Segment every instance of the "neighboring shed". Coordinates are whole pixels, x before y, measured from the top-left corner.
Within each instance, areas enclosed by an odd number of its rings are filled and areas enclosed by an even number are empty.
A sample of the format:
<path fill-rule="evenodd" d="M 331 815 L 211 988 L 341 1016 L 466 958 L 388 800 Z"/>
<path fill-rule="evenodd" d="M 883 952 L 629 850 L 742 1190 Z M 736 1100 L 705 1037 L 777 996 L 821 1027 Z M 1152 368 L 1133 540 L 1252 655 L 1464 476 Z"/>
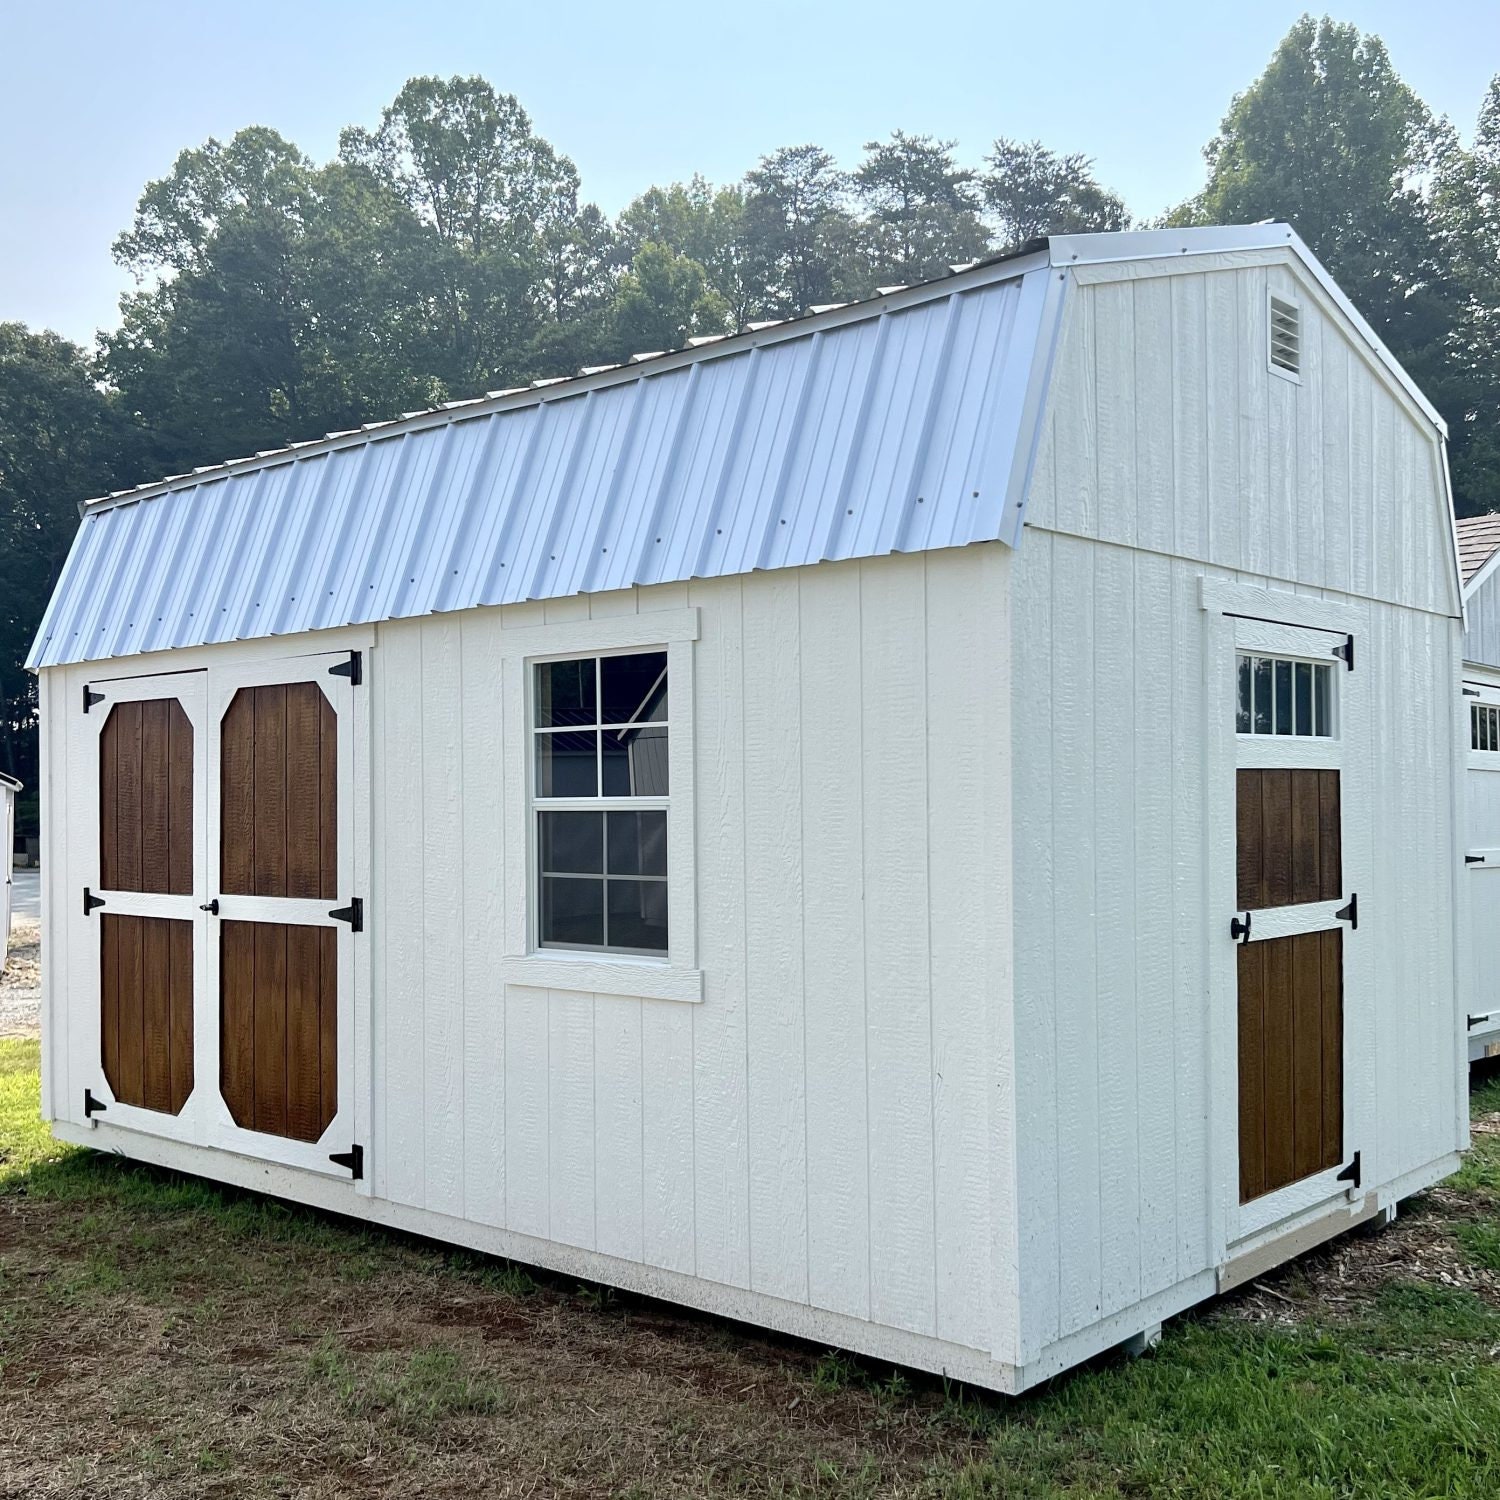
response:
<path fill-rule="evenodd" d="M 13 878 L 15 840 L 14 828 L 16 795 L 22 788 L 22 783 L 0 772 L 0 832 L 4 839 L 3 888 L 0 888 L 0 974 L 6 965 L 12 914 Z"/>
<path fill-rule="evenodd" d="M 1500 991 L 1494 954 L 1494 935 L 1500 922 L 1500 759 L 1500 570 L 1500 514 L 1461 518 L 1456 523 L 1466 611 L 1462 696 L 1465 706 L 1464 732 L 1468 735 L 1467 771 L 1464 777 L 1464 924 L 1467 966 L 1465 987 L 1470 1060 L 1500 1056 Z"/>
<path fill-rule="evenodd" d="M 1440 420 L 1301 242 L 1276 226 L 1065 237 L 864 303 L 182 475 L 91 504 L 35 645 L 44 738 L 45 1111 L 59 1136 L 1016 1392 L 1350 1226 L 1451 1172 L 1467 1139 L 1456 926 L 1460 594 Z"/>

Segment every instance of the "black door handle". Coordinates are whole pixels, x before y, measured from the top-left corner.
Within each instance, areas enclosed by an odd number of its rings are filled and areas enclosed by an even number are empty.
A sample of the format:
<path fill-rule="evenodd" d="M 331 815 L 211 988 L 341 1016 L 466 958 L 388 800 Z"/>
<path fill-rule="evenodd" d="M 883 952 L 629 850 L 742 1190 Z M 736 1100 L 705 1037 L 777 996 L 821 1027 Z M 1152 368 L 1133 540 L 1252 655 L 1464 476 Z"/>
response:
<path fill-rule="evenodd" d="M 218 915 L 220 907 L 218 899 L 215 898 L 208 903 L 200 905 L 199 909 L 214 915 Z"/>

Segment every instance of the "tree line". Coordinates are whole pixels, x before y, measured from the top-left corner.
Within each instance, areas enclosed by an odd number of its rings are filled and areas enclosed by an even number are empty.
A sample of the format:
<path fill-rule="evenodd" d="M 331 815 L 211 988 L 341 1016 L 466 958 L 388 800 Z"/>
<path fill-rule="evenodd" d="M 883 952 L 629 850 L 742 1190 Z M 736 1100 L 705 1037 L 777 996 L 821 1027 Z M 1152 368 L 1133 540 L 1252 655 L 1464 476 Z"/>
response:
<path fill-rule="evenodd" d="M 1097 182 L 1090 159 L 1003 137 L 969 165 L 954 142 L 900 130 L 869 144 L 851 167 L 811 143 L 770 151 L 736 184 L 692 181 L 648 188 L 613 219 L 584 198 L 575 165 L 536 131 L 520 102 L 477 77 L 410 79 L 372 128 L 345 128 L 332 159 L 320 164 L 272 129 L 258 125 L 182 152 L 166 176 L 148 184 L 113 254 L 136 278 L 117 325 L 85 351 L 55 335 L 0 321 L 0 767 L 35 784 L 34 686 L 20 667 L 76 525 L 75 502 L 132 483 L 458 398 L 619 359 L 922 279 L 1048 233 L 1277 218 L 1291 221 L 1449 420 L 1455 494 L 1462 513 L 1500 508 L 1500 76 L 1489 87 L 1469 146 L 1399 78 L 1381 41 L 1350 26 L 1304 17 L 1283 40 L 1263 75 L 1236 97 L 1207 148 L 1203 191 L 1154 221 L 1134 220 L 1121 198 Z"/>

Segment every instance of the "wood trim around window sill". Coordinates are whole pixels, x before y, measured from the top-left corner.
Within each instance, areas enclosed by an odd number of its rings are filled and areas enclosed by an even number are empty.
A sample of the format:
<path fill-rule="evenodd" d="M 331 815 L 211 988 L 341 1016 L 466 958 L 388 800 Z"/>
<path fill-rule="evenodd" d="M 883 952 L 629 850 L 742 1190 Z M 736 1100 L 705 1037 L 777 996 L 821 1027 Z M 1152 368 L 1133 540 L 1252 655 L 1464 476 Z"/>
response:
<path fill-rule="evenodd" d="M 500 976 L 504 983 L 531 987 L 586 992 L 691 1003 L 703 1002 L 703 971 L 648 959 L 598 958 L 583 954 L 548 953 L 504 956 L 499 960 Z"/>

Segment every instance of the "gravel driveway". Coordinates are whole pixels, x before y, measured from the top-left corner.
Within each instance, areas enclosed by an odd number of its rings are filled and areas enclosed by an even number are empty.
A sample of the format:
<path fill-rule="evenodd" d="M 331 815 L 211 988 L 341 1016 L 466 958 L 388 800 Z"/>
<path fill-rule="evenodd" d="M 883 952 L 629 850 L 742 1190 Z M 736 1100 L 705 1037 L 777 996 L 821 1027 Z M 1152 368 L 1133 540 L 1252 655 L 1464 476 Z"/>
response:
<path fill-rule="evenodd" d="M 13 915 L 8 958 L 0 982 L 0 1037 L 35 1037 L 39 1032 L 41 985 L 40 924 L 36 917 Z"/>

